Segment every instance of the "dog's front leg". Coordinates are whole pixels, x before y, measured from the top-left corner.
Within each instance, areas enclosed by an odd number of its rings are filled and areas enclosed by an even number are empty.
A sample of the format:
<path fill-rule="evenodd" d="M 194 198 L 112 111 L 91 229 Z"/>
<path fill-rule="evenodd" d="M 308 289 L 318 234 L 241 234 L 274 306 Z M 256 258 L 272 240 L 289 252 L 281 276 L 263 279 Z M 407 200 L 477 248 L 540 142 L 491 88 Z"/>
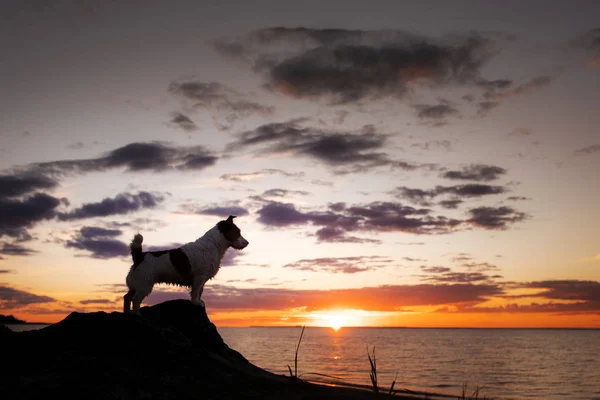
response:
<path fill-rule="evenodd" d="M 206 280 L 202 278 L 195 278 L 192 284 L 191 296 L 191 300 L 192 304 L 200 306 L 205 307 L 203 300 L 201 300 L 201 297 Z"/>

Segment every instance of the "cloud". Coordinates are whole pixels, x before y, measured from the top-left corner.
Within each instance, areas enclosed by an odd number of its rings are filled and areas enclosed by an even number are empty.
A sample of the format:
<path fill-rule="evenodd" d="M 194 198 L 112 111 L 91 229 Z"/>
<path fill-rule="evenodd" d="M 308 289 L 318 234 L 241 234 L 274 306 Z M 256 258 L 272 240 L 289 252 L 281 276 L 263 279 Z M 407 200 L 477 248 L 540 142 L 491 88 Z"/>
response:
<path fill-rule="evenodd" d="M 101 202 L 85 204 L 78 208 L 68 213 L 59 213 L 58 218 L 63 221 L 82 219 L 94 217 L 104 217 L 113 215 L 126 214 L 146 209 L 151 209 L 157 207 L 164 199 L 163 195 L 142 191 L 136 194 L 126 193 L 121 193 L 113 198 L 104 198 Z"/>
<path fill-rule="evenodd" d="M 318 238 L 326 240 L 336 236 L 340 237 L 340 230 L 347 232 L 355 231 L 375 233 L 382 232 L 402 232 L 418 234 L 438 234 L 450 232 L 462 222 L 441 216 L 432 216 L 429 209 L 418 209 L 391 202 L 374 202 L 362 205 L 354 205 L 346 208 L 340 212 L 326 211 L 312 211 L 304 212 L 298 210 L 291 204 L 272 202 L 265 205 L 257 211 L 258 217 L 258 222 L 268 226 L 278 227 L 311 224 L 318 226 L 333 227 L 339 231 L 322 232 Z"/>
<path fill-rule="evenodd" d="M 273 188 L 275 189 L 270 189 L 265 191 L 261 196 L 264 197 L 287 197 L 293 195 L 300 195 L 305 196 L 309 194 L 309 192 L 300 190 L 289 190 L 277 188 Z"/>
<path fill-rule="evenodd" d="M 248 117 L 256 114 L 266 116 L 273 114 L 275 107 L 264 105 L 248 99 L 249 95 L 244 95 L 220 83 L 216 82 L 184 81 L 186 82 L 173 82 L 169 85 L 168 92 L 180 98 L 185 101 L 191 102 L 192 111 L 201 108 L 205 108 L 209 109 L 213 112 L 226 112 L 224 119 L 229 125 L 238 119 Z"/>
<path fill-rule="evenodd" d="M 591 313 L 600 314 L 600 282 L 592 281 L 570 280 L 555 280 L 553 281 L 538 281 L 522 283 L 516 283 L 512 285 L 513 288 L 546 289 L 534 294 L 529 294 L 513 296 L 514 295 L 506 295 L 502 297 L 508 300 L 512 298 L 537 298 L 544 302 L 533 302 L 530 304 L 521 304 L 511 303 L 495 307 L 485 307 L 469 305 L 459 306 L 455 309 L 455 312 L 470 312 L 491 313 L 495 312 L 508 313 L 536 313 L 577 314 L 587 314 Z"/>
<path fill-rule="evenodd" d="M 123 232 L 118 229 L 109 229 L 98 227 L 85 226 L 80 229 L 80 233 L 81 237 L 87 238 L 102 237 L 102 236 L 113 237 L 121 235 Z"/>
<path fill-rule="evenodd" d="M 0 249 L 0 254 L 4 255 L 17 256 L 28 256 L 37 252 L 32 249 L 24 247 L 20 245 L 12 243 L 2 243 L 2 247 Z"/>
<path fill-rule="evenodd" d="M 450 141 L 446 140 L 431 140 L 433 141 L 429 141 L 421 143 L 415 143 L 410 146 L 419 148 L 423 150 L 432 150 L 443 149 L 447 151 L 451 151 L 452 149 L 452 144 Z"/>
<path fill-rule="evenodd" d="M 368 271 L 380 268 L 384 268 L 392 262 L 391 258 L 379 256 L 360 256 L 358 257 L 341 257 L 337 258 L 331 257 L 311 259 L 302 259 L 295 262 L 284 265 L 283 268 L 288 268 L 302 271 L 321 272 L 351 274 Z"/>
<path fill-rule="evenodd" d="M 528 295 L 528 297 L 542 297 L 555 300 L 572 300 L 598 303 L 600 307 L 600 282 L 593 281 L 573 280 L 550 280 L 546 281 L 535 281 L 522 284 L 518 286 L 525 288 L 544 289 L 546 290 L 535 295 Z"/>
<path fill-rule="evenodd" d="M 50 174 L 81 173 L 103 171 L 116 168 L 123 168 L 127 171 L 150 171 L 159 172 L 167 170 L 200 170 L 214 165 L 218 158 L 202 146 L 192 146 L 174 147 L 162 142 L 152 142 L 148 143 L 136 142 L 115 149 L 98 158 L 88 159 L 63 160 L 32 164 L 30 169 Z"/>
<path fill-rule="evenodd" d="M 487 114 L 490 111 L 498 107 L 501 103 L 497 101 L 482 101 L 478 103 L 477 104 L 477 113 L 479 116 L 483 116 Z"/>
<path fill-rule="evenodd" d="M 465 167 L 461 170 L 453 170 L 444 172 L 440 176 L 444 178 L 455 180 L 491 181 L 498 179 L 502 175 L 506 174 L 507 171 L 503 168 L 496 166 L 480 164 L 472 164 Z"/>
<path fill-rule="evenodd" d="M 65 247 L 69 248 L 73 248 L 90 252 L 89 257 L 94 258 L 103 259 L 123 257 L 129 255 L 129 248 L 127 244 L 117 240 L 113 239 L 123 233 L 121 230 L 113 229 L 106 229 L 94 227 L 82 227 L 79 231 L 73 238 L 65 242 Z"/>
<path fill-rule="evenodd" d="M 349 235 L 341 228 L 338 228 L 334 226 L 326 226 L 316 231 L 315 234 L 319 242 L 336 243 L 361 243 L 380 244 L 381 240 L 370 238 L 365 238 Z"/>
<path fill-rule="evenodd" d="M 421 266 L 420 269 L 425 272 L 430 273 L 434 273 L 438 274 L 439 273 L 444 273 L 451 272 L 451 268 L 438 266 Z"/>
<path fill-rule="evenodd" d="M 30 194 L 37 191 L 47 189 L 52 189 L 58 186 L 58 181 L 42 174 L 25 171 L 20 171 L 10 175 L 0 175 L 0 199 L 18 197 Z"/>
<path fill-rule="evenodd" d="M 291 120 L 283 123 L 271 123 L 260 126 L 255 129 L 238 134 L 236 140 L 228 144 L 227 149 L 233 151 L 259 147 L 255 154 L 290 155 L 312 158 L 334 168 L 334 173 L 341 174 L 355 172 L 364 172 L 377 167 L 386 166 L 407 170 L 412 170 L 418 167 L 407 162 L 391 160 L 385 152 L 387 136 L 373 132 L 372 126 L 365 126 L 359 133 L 349 133 L 333 131 L 327 132 L 313 128 L 305 127 L 300 124 L 301 120 Z"/>
<path fill-rule="evenodd" d="M 229 267 L 236 266 L 240 265 L 240 258 L 243 257 L 243 253 L 237 251 L 233 251 L 229 250 L 231 251 L 227 251 L 221 261 L 221 267 Z"/>
<path fill-rule="evenodd" d="M 42 193 L 37 192 L 22 199 L 14 199 L 0 198 L 0 238 L 4 235 L 25 240 L 32 237 L 26 231 L 38 222 L 51 219 L 55 217 L 57 208 L 61 204 L 61 200 L 52 196 Z"/>
<path fill-rule="evenodd" d="M 500 92 L 489 92 L 485 93 L 484 98 L 495 100 L 500 99 L 504 99 L 515 96 L 527 94 L 538 90 L 544 87 L 549 85 L 553 80 L 553 78 L 549 76 L 538 76 L 522 84 L 507 90 Z"/>
<path fill-rule="evenodd" d="M 484 184 L 463 184 L 465 185 L 445 186 L 438 186 L 428 190 L 404 187 L 397 187 L 394 192 L 398 198 L 406 199 L 412 202 L 426 206 L 430 205 L 429 200 L 441 195 L 451 195 L 455 197 L 461 197 L 470 198 L 498 194 L 506 192 L 505 188 L 501 186 L 495 186 Z M 444 208 L 453 209 L 463 202 L 462 200 L 455 198 L 439 202 Z"/>
<path fill-rule="evenodd" d="M 531 198 L 523 196 L 510 196 L 509 198 L 508 196 L 506 200 L 513 201 L 522 201 L 531 200 Z"/>
<path fill-rule="evenodd" d="M 288 172 L 278 169 L 263 169 L 258 171 L 246 173 L 240 173 L 224 174 L 220 176 L 220 179 L 225 180 L 237 182 L 246 182 L 255 180 L 260 179 L 267 175 L 281 175 L 285 177 L 301 178 L 305 175 L 304 172 L 292 173 Z"/>
<path fill-rule="evenodd" d="M 492 276 L 479 272 L 455 272 L 449 271 L 423 278 L 423 280 L 428 281 L 439 283 L 473 283 L 488 282 L 494 279 L 502 278 L 502 276 L 496 275 Z"/>
<path fill-rule="evenodd" d="M 355 102 L 365 99 L 388 97 L 402 98 L 416 85 L 473 84 L 480 79 L 480 69 L 490 56 L 490 40 L 477 34 L 447 36 L 443 39 L 438 40 L 405 32 L 388 30 L 374 31 L 335 29 L 288 28 L 277 27 L 256 31 L 241 40 L 215 43 L 215 48 L 220 54 L 250 63 L 254 71 L 262 73 L 266 80 L 265 86 L 273 91 L 300 98 L 321 98 L 337 104 Z"/>
<path fill-rule="evenodd" d="M 104 299 L 88 299 L 86 300 L 82 300 L 78 302 L 81 304 L 86 305 L 93 304 L 91 305 L 106 304 L 114 304 L 115 302 L 114 300 Z"/>
<path fill-rule="evenodd" d="M 592 50 L 600 51 L 600 28 L 594 28 L 586 32 L 580 37 L 578 39 L 574 44 L 578 45 L 585 48 Z"/>
<path fill-rule="evenodd" d="M 476 85 L 482 88 L 487 91 L 491 91 L 507 89 L 511 86 L 513 82 L 511 80 L 505 79 L 489 80 L 481 79 L 476 82 Z"/>
<path fill-rule="evenodd" d="M 171 115 L 171 120 L 167 124 L 167 125 L 181 129 L 187 132 L 192 132 L 198 130 L 199 128 L 194 121 L 187 116 L 179 112 L 173 112 Z"/>
<path fill-rule="evenodd" d="M 447 209 L 457 209 L 459 205 L 463 204 L 464 202 L 463 200 L 457 199 L 454 199 L 450 200 L 443 200 L 438 203 L 440 205 L 444 208 Z"/>
<path fill-rule="evenodd" d="M 359 309 L 373 311 L 393 311 L 412 306 L 425 306 L 484 302 L 490 297 L 504 294 L 503 289 L 496 284 L 428 284 L 406 285 L 389 285 L 348 289 L 322 290 L 299 290 L 279 288 L 243 288 L 221 285 L 211 285 L 206 287 L 203 296 L 204 301 L 213 309 L 224 310 L 282 310 L 306 307 L 306 311 L 321 310 L 337 308 Z M 167 291 L 157 287 L 152 294 L 146 299 L 146 304 L 151 305 L 175 298 L 189 298 L 188 293 Z"/>
<path fill-rule="evenodd" d="M 419 104 L 421 105 L 412 106 L 418 111 L 417 116 L 421 119 L 430 119 L 439 120 L 443 119 L 448 116 L 458 114 L 459 111 L 447 104 L 429 105 Z"/>
<path fill-rule="evenodd" d="M 502 206 L 504 207 L 479 207 L 468 211 L 471 217 L 467 222 L 468 222 L 476 226 L 488 229 L 496 229 L 503 230 L 507 228 L 509 224 L 522 221 L 528 218 L 527 214 L 517 211 L 510 207 Z"/>
<path fill-rule="evenodd" d="M 71 213 L 58 213 L 57 209 L 61 204 L 68 205 L 67 199 L 59 199 L 39 191 L 57 188 L 59 184 L 58 179 L 67 174 L 103 171 L 123 166 L 127 171 L 162 171 L 171 169 L 188 170 L 199 170 L 215 164 L 217 159 L 201 146 L 181 147 L 173 147 L 163 143 L 132 143 L 109 152 L 100 158 L 87 159 L 63 160 L 30 164 L 10 174 L 0 175 L 0 237 L 8 236 L 25 240 L 32 239 L 27 230 L 39 222 L 59 216 L 63 219 L 69 219 L 83 217 L 89 212 L 100 212 L 101 207 L 110 205 L 110 198 L 100 205 L 89 204 Z M 141 201 L 141 206 L 146 206 L 151 199 L 137 196 L 133 201 Z"/>
<path fill-rule="evenodd" d="M 187 209 L 188 212 L 192 211 L 197 214 L 206 215 L 211 215 L 225 218 L 230 215 L 239 216 L 243 216 L 248 215 L 248 210 L 245 208 L 237 206 L 211 206 L 213 207 Z"/>
<path fill-rule="evenodd" d="M 33 304 L 56 302 L 56 300 L 47 296 L 42 296 L 20 290 L 0 284 L 0 309 L 10 309 L 17 308 Z"/>
<path fill-rule="evenodd" d="M 592 145 L 576 150 L 575 153 L 577 155 L 590 155 L 596 153 L 600 153 L 600 144 L 598 145 Z"/>
<path fill-rule="evenodd" d="M 499 268 L 495 265 L 485 262 L 465 262 L 467 263 L 462 263 L 461 266 L 470 269 L 476 269 L 480 271 L 488 271 L 499 270 Z M 452 261 L 470 260 L 470 258 L 465 258 L 455 257 Z"/>

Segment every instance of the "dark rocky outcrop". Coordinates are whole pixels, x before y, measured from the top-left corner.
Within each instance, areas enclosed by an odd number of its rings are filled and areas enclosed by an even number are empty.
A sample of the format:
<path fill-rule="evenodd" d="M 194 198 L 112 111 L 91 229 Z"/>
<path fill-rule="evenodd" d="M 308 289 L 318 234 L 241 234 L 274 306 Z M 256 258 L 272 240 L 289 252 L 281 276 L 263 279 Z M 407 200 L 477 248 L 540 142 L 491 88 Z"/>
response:
<path fill-rule="evenodd" d="M 0 357 L 4 372 L 0 377 L 0 393 L 4 399 L 35 399 L 56 397 L 62 399 L 247 399 L 372 399 L 374 394 L 366 391 L 321 386 L 270 373 L 250 363 L 240 354 L 225 344 L 203 308 L 195 306 L 186 300 L 175 300 L 141 309 L 142 316 L 131 314 L 97 312 L 93 313 L 73 313 L 60 322 L 39 330 L 16 333 L 0 328 Z"/>

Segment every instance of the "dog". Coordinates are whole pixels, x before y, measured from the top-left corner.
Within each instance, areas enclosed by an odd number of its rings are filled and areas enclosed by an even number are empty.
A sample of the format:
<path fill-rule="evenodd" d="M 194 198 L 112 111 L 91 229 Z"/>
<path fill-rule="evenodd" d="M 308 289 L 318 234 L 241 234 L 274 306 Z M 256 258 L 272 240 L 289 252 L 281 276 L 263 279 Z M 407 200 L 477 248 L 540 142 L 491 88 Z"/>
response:
<path fill-rule="evenodd" d="M 191 287 L 191 302 L 196 305 L 206 307 L 201 297 L 205 283 L 216 275 L 219 270 L 222 258 L 229 247 L 239 250 L 243 249 L 250 243 L 242 237 L 240 229 L 234 224 L 233 219 L 237 217 L 230 215 L 227 219 L 219 222 L 198 239 L 175 249 L 160 251 L 142 252 L 143 237 L 139 233 L 135 235 L 130 245 L 130 249 L 133 263 L 126 278 L 126 283 L 129 290 L 124 296 L 124 313 L 129 313 L 133 301 L 133 313 L 140 314 L 139 310 L 142 300 L 150 294 L 155 284 L 164 283 Z"/>

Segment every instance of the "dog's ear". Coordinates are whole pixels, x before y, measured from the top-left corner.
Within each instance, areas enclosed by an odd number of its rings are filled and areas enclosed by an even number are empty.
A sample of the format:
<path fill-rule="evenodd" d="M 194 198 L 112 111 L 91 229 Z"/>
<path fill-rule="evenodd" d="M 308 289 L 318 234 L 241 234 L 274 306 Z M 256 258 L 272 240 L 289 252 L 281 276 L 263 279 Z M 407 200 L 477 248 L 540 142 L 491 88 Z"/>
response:
<path fill-rule="evenodd" d="M 232 215 L 231 215 L 227 218 L 226 222 L 231 223 L 233 223 L 233 219 L 237 217 Z"/>

